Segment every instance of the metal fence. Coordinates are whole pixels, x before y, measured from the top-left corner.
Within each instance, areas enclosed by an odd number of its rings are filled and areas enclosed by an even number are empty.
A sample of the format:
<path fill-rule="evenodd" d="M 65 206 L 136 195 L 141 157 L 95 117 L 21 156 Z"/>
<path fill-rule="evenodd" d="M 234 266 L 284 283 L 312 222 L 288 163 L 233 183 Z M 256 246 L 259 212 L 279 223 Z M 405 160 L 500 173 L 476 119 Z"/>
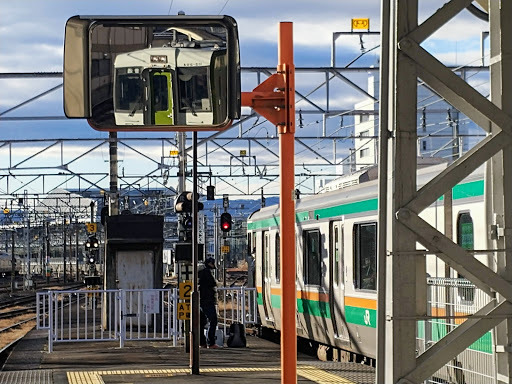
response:
<path fill-rule="evenodd" d="M 118 341 L 122 348 L 126 340 L 172 340 L 175 347 L 180 336 L 180 326 L 176 313 L 178 298 L 177 289 L 143 289 L 139 290 L 123 290 L 51 291 L 37 293 L 37 329 L 48 329 L 48 351 L 53 352 L 53 344 L 64 342 L 108 341 Z"/>
<path fill-rule="evenodd" d="M 219 321 L 223 324 L 224 330 L 224 334 L 226 334 L 226 330 L 232 323 L 240 323 L 245 326 L 249 324 L 254 324 L 258 323 L 257 313 L 256 288 L 249 288 L 242 286 L 240 287 L 225 287 L 217 289 L 218 295 Z"/>
<path fill-rule="evenodd" d="M 55 343 L 72 342 L 117 341 L 122 348 L 126 341 L 145 340 L 172 340 L 174 347 L 182 336 L 183 321 L 178 320 L 177 310 L 179 298 L 177 288 L 169 289 L 109 290 L 77 290 L 37 292 L 37 329 L 48 330 L 48 351 L 52 352 Z M 252 324 L 257 323 L 256 288 L 230 287 L 218 289 L 219 328 L 223 326 L 226 335 L 226 329 L 231 323 Z"/>
<path fill-rule="evenodd" d="M 461 278 L 427 278 L 428 315 L 433 316 L 431 320 L 418 322 L 418 336 L 417 341 L 419 355 L 465 321 L 467 316 L 473 314 L 490 302 L 491 298 L 468 280 Z M 493 332 L 488 332 L 435 374 L 427 383 L 433 383 L 446 382 L 460 384 L 470 383 L 475 384 L 496 384 L 495 374 L 496 376 L 495 358 L 493 350 Z"/>

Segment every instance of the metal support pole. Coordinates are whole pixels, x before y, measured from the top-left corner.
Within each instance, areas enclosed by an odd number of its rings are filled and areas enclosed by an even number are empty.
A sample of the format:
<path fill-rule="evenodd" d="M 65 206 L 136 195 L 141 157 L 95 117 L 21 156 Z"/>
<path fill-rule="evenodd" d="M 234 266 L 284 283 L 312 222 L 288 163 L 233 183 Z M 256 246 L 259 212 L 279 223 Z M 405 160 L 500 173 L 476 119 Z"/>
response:
<path fill-rule="evenodd" d="M 295 86 L 294 77 L 295 71 L 293 59 L 293 24 L 289 22 L 280 22 L 279 27 L 278 70 L 285 77 L 285 122 L 277 124 L 279 135 L 280 171 L 280 213 L 281 283 L 282 294 L 281 317 L 282 321 L 281 344 L 281 382 L 285 384 L 297 384 L 297 342 L 296 319 L 296 265 L 295 242 L 295 210 L 294 159 L 295 113 Z"/>
<path fill-rule="evenodd" d="M 379 139 L 379 160 L 378 211 L 378 222 L 383 224 L 387 222 L 387 217 L 388 207 L 387 203 L 388 197 L 387 193 L 388 155 L 388 149 L 390 136 L 389 127 L 389 86 L 390 80 L 389 76 L 390 40 L 390 6 L 389 1 L 381 0 L 381 20 L 382 24 L 381 33 L 381 52 L 380 93 L 379 114 L 380 118 Z M 378 274 L 377 279 L 377 336 L 376 384 L 385 384 L 386 348 L 386 289 L 387 283 L 386 279 L 387 263 L 387 239 L 388 233 L 385 225 L 378 225 L 378 244 L 377 267 Z"/>
<path fill-rule="evenodd" d="M 191 296 L 192 303 L 191 316 L 191 349 L 190 360 L 191 374 L 198 375 L 199 373 L 200 354 L 199 356 L 200 316 L 198 280 L 198 203 L 197 182 L 198 178 L 197 171 L 197 132 L 193 131 L 193 173 L 192 216 L 193 220 L 192 233 L 192 258 L 193 280 L 193 290 Z"/>

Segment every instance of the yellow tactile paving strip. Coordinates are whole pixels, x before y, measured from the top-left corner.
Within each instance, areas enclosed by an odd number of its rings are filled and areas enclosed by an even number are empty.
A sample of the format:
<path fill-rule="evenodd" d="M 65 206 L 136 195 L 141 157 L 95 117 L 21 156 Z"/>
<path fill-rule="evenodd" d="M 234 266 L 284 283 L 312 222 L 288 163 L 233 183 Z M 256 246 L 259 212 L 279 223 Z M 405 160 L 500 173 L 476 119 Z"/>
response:
<path fill-rule="evenodd" d="M 190 372 L 190 369 L 160 369 L 156 370 L 127 370 L 105 371 L 83 371 L 67 372 L 68 384 L 105 384 L 101 376 L 112 375 L 146 375 L 150 377 L 172 376 L 176 374 L 186 374 Z M 319 384 L 329 384 L 333 383 L 350 384 L 355 384 L 354 382 L 312 366 L 300 366 L 296 369 L 298 375 Z M 275 372 L 280 370 L 280 367 L 254 368 L 207 368 L 201 369 L 201 372 L 207 373 L 210 372 L 257 372 L 271 371 Z"/>

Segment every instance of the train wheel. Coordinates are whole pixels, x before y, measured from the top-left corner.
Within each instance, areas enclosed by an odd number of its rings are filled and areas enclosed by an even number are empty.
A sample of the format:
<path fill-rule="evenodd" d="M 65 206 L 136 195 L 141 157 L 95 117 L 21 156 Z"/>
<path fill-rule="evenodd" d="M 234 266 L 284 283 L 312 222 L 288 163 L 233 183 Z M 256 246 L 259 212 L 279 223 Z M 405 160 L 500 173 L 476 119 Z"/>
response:
<path fill-rule="evenodd" d="M 346 351 L 344 350 L 340 350 L 339 352 L 339 356 L 340 362 L 350 362 L 351 360 L 351 352 Z"/>

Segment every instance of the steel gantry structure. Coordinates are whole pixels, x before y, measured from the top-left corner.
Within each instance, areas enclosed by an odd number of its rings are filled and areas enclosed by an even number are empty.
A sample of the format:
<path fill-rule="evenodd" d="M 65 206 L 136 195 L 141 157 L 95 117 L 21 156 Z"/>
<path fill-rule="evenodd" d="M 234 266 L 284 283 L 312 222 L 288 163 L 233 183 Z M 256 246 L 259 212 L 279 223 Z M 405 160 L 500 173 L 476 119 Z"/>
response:
<path fill-rule="evenodd" d="M 487 332 L 496 326 L 497 379 L 499 383 L 509 383 L 512 376 L 512 304 L 512 232 L 509 224 L 512 219 L 512 156 L 510 152 L 512 120 L 510 113 L 512 102 L 512 27 L 509 21 L 512 15 L 512 2 L 495 0 L 479 2 L 488 9 L 491 47 L 491 97 L 490 101 L 453 73 L 420 45 L 431 35 L 472 3 L 472 0 L 451 0 L 422 23 L 418 23 L 418 0 L 397 0 L 392 2 L 382 0 L 383 26 L 383 56 L 381 76 L 381 130 L 379 218 L 381 223 L 379 235 L 379 310 L 378 328 L 380 345 L 377 361 L 378 383 L 421 383 Z M 416 99 L 409 95 L 416 94 L 418 77 L 487 132 L 487 137 L 419 190 L 416 185 L 417 170 L 416 155 Z M 490 302 L 419 356 L 416 349 L 417 321 L 426 317 L 426 281 L 425 258 L 426 254 L 435 254 L 451 267 L 462 274 L 490 296 Z M 424 209 L 445 194 L 451 195 L 451 189 L 481 165 L 487 162 L 486 191 L 488 221 L 496 230 L 489 236 L 487 252 L 494 256 L 497 265 L 487 267 L 451 239 L 451 233 L 443 233 L 433 227 L 419 216 Z M 422 254 L 417 251 L 417 242 L 427 249 Z"/>
<path fill-rule="evenodd" d="M 68 187 L 76 191 L 108 190 L 109 168 L 103 164 L 109 160 L 108 148 L 115 140 L 119 154 L 119 179 L 121 192 L 136 189 L 143 195 L 146 188 L 162 188 L 173 195 L 180 169 L 192 153 L 190 138 L 182 145 L 183 135 L 164 137 L 156 135 L 119 135 L 118 139 L 88 129 L 83 121 L 82 137 L 52 134 L 56 126 L 61 132 L 69 121 L 63 115 L 29 116 L 24 111 L 49 94 L 60 90 L 62 84 L 56 84 L 47 90 L 0 113 L 0 123 L 5 127 L 15 127 L 19 124 L 38 124 L 49 136 L 40 138 L 9 139 L 2 134 L 0 142 L 0 200 L 14 198 L 26 189 L 42 195 L 56 188 Z M 317 180 L 332 179 L 341 174 L 341 167 L 354 165 L 354 146 L 354 116 L 377 115 L 376 98 L 356 83 L 366 82 L 368 73 L 378 77 L 378 68 L 365 67 L 343 68 L 305 68 L 297 67 L 296 117 L 298 130 L 296 137 L 297 153 L 296 180 L 302 194 L 313 194 L 318 192 Z M 228 131 L 201 135 L 199 139 L 199 170 L 203 183 L 217 184 L 217 195 L 228 192 L 234 196 L 259 196 L 264 188 L 265 195 L 278 195 L 278 136 L 274 126 L 249 109 Z M 272 68 L 242 68 L 243 78 L 248 87 L 259 84 L 272 73 Z M 2 73 L 0 80 L 60 79 L 63 73 Z M 458 69 L 461 74 L 481 71 L 484 67 L 463 67 Z M 363 109 L 354 108 L 353 100 L 368 100 L 368 105 Z M 446 110 L 431 108 L 430 112 L 446 114 Z M 378 136 L 368 135 L 367 140 L 376 140 Z M 348 101 L 339 97 L 342 92 Z"/>

